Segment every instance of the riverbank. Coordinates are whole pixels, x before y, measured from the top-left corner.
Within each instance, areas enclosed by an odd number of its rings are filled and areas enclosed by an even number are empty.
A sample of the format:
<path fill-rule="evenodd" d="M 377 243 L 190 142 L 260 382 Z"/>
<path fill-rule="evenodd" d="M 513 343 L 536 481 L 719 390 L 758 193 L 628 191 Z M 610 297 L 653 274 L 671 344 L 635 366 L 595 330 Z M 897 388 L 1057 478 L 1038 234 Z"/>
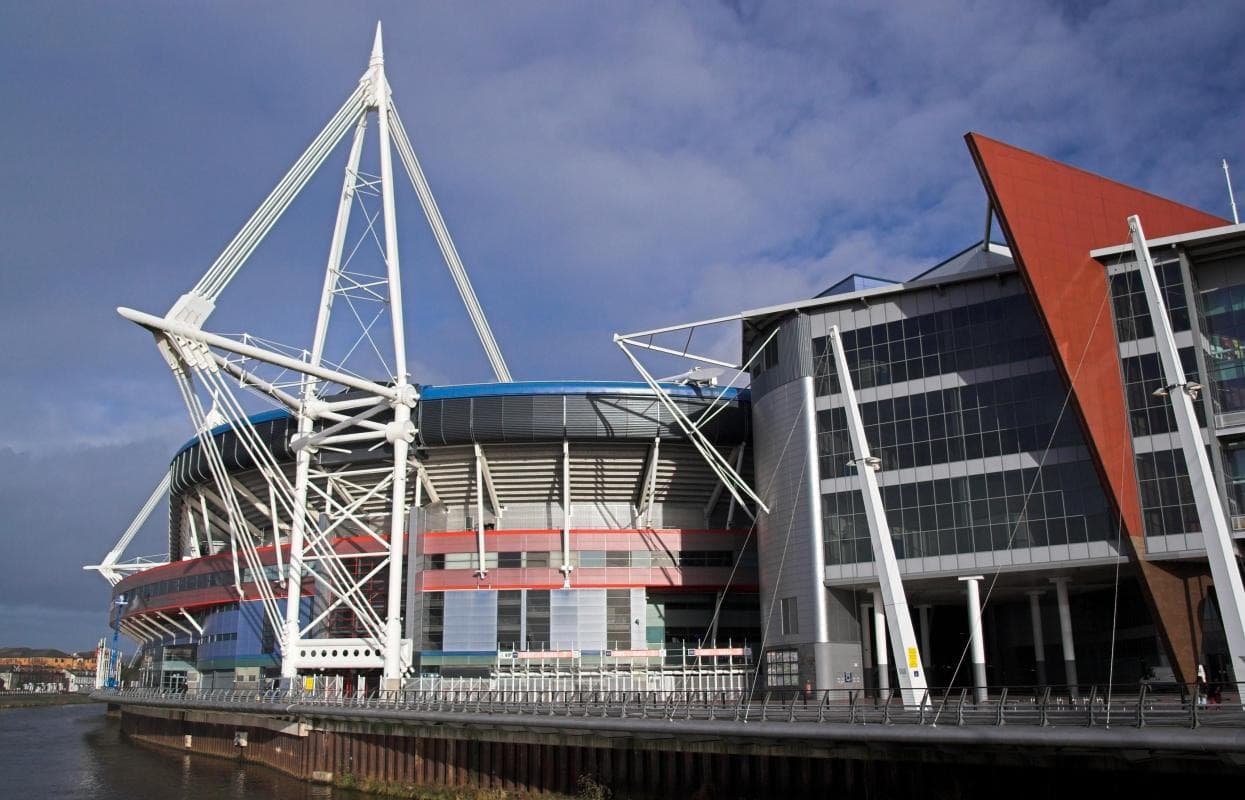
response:
<path fill-rule="evenodd" d="M 11 693 L 0 693 L 0 709 L 29 708 L 99 703 L 88 695 L 80 693 L 35 693 L 13 692 Z"/>

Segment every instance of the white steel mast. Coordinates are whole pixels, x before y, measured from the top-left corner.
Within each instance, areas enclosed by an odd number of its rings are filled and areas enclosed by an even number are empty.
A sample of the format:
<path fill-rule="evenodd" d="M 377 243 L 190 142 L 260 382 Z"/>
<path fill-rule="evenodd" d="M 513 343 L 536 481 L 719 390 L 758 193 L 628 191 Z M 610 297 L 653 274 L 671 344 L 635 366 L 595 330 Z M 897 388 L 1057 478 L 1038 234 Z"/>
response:
<path fill-rule="evenodd" d="M 1157 391 L 1169 397 L 1186 464 L 1229 651 L 1231 668 L 1237 681 L 1245 674 L 1245 592 L 1226 515 L 1210 466 L 1193 405 L 1193 401 L 1202 387 L 1187 380 L 1182 367 L 1164 300 L 1158 286 L 1153 263 L 1139 217 L 1134 215 L 1128 218 L 1129 229 L 1154 331 L 1154 339 L 1164 375 L 1164 386 Z"/>
<path fill-rule="evenodd" d="M 829 334 L 854 457 L 853 463 L 859 477 L 880 588 L 890 640 L 904 705 L 916 708 L 926 700 L 927 683 L 906 597 L 893 546 L 876 474 L 881 461 L 870 454 L 850 372 L 837 326 L 831 326 Z"/>
<path fill-rule="evenodd" d="M 280 549 L 282 528 L 289 531 L 290 554 L 283 578 L 284 610 L 266 579 L 253 580 L 269 624 L 281 633 L 282 675 L 289 684 L 304 669 L 381 668 L 383 689 L 397 689 L 410 658 L 410 642 L 402 638 L 402 595 L 411 447 L 416 435 L 412 411 L 419 397 L 408 370 L 394 191 L 393 148 L 399 156 L 498 381 L 512 379 L 399 118 L 385 74 L 381 25 L 377 25 L 369 66 L 355 90 L 197 284 L 161 318 L 122 307 L 120 314 L 152 331 L 186 401 L 215 489 L 202 491 L 204 536 L 210 546 L 213 530 L 228 537 L 238 567 L 243 561 L 253 577 L 267 573 L 257 549 L 266 534 L 245 517 L 256 496 L 233 478 L 210 430 L 221 418 L 230 424 L 268 486 L 264 517 L 271 522 L 272 543 Z M 353 131 L 310 349 L 283 349 L 244 333 L 240 340 L 202 330 L 226 286 L 348 132 Z M 298 424 L 290 445 L 296 457 L 291 477 L 257 433 L 234 393 L 239 383 L 290 410 Z M 339 297 L 349 303 L 358 327 L 355 346 L 366 340 L 389 374 L 385 378 L 367 379 L 325 359 L 334 302 Z M 392 464 L 380 469 L 334 471 L 318 465 L 317 451 L 392 447 Z M 365 275 L 348 267 L 359 246 L 347 252 L 351 212 L 357 202 L 363 209 L 363 240 L 374 240 L 384 262 L 383 275 Z M 332 541 L 347 530 L 381 544 L 376 562 L 361 568 L 338 557 Z M 338 608 L 354 613 L 361 636 L 335 639 L 316 635 L 321 625 Z M 371 114 L 376 115 L 380 175 L 361 173 L 360 160 Z M 329 599 L 310 622 L 301 608 L 308 579 Z M 366 595 L 365 586 L 388 568 L 383 610 Z M 372 325 L 388 313 L 392 345 L 381 349 L 371 337 Z M 369 322 L 358 315 L 357 303 L 374 302 L 381 308 Z M 387 504 L 386 525 L 375 526 L 373 506 Z M 296 380 L 263 377 L 262 370 L 296 374 Z M 371 210 L 363 205 L 363 196 L 378 198 L 380 209 Z M 350 395 L 327 396 L 331 387 Z M 390 422 L 371 419 L 387 412 Z M 214 504 L 210 515 L 204 495 Z"/>

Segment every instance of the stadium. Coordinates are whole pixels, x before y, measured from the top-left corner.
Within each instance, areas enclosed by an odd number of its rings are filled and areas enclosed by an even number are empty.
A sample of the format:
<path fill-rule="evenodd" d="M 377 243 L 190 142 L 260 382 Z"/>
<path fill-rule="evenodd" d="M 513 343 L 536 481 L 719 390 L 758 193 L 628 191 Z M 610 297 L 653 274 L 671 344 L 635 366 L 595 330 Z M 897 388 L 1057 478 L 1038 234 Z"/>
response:
<path fill-rule="evenodd" d="M 412 513 L 405 587 L 404 635 L 416 647 L 408 674 L 483 675 L 496 670 L 504 654 L 508 670 L 615 669 L 669 673 L 669 661 L 723 643 L 721 658 L 705 657 L 703 667 L 744 660 L 745 642 L 757 638 L 755 553 L 729 497 L 715 489 L 716 479 L 645 385 L 619 383 L 509 384 L 422 388 L 418 412 L 417 476 L 406 503 L 422 503 Z M 153 683 L 219 688 L 274 677 L 280 670 L 277 626 L 266 615 L 255 572 L 231 556 L 228 511 L 214 487 L 203 444 L 195 439 L 179 451 L 171 465 L 169 563 L 124 578 L 115 589 L 129 600 L 119 625 L 134 638 L 156 646 L 147 665 Z M 385 615 L 387 571 L 374 569 L 384 550 L 364 521 L 383 516 L 390 499 L 374 489 L 389 467 L 362 447 L 346 452 L 320 452 L 313 462 L 317 496 L 339 498 L 351 511 L 318 551 L 342 564 L 365 604 L 359 609 L 308 576 L 300 589 L 300 669 L 319 675 L 368 676 L 380 666 L 378 646 L 369 642 L 365 608 Z M 243 507 L 244 519 L 268 584 L 280 585 L 281 558 L 272 532 L 289 526 L 265 499 L 269 489 L 230 426 L 210 432 Z M 747 437 L 747 393 L 731 392 L 705 432 L 725 454 L 739 453 Z M 293 473 L 293 416 L 273 412 L 249 420 L 286 470 Z M 671 387 L 681 408 L 690 415 L 708 409 L 707 393 L 694 387 Z"/>
<path fill-rule="evenodd" d="M 513 382 L 391 100 L 378 35 L 371 63 L 359 86 L 208 272 L 163 316 L 119 310 L 154 335 L 198 434 L 173 457 L 169 474 L 98 569 L 114 586 L 113 626 L 141 644 L 142 682 L 165 688 L 269 687 L 340 693 L 451 685 L 535 688 L 774 690 L 923 690 L 928 686 L 990 687 L 1163 679 L 1192 684 L 1202 671 L 1231 682 L 1245 653 L 1245 602 L 1236 547 L 1245 526 L 1245 428 L 1241 395 L 1245 227 L 972 133 L 965 137 L 987 199 L 985 236 L 976 244 L 902 283 L 857 274 L 795 302 L 614 337 L 640 382 Z M 204 330 L 220 295 L 301 188 L 353 131 L 312 343 L 296 348 Z M 410 382 L 403 318 L 391 150 L 410 179 L 497 382 L 433 387 Z M 164 496 L 169 496 L 168 560 L 126 563 L 123 551 Z M 728 325 L 739 359 L 697 351 L 693 337 Z M 377 243 L 378 269 L 360 267 L 352 216 Z M 334 313 L 334 303 L 375 303 L 380 327 Z M 384 370 L 346 365 L 358 341 L 387 356 Z M 639 356 L 694 364 L 659 380 Z M 360 160 L 372 116 L 379 145 L 371 164 Z M 240 390 L 277 407 L 258 414 Z"/>

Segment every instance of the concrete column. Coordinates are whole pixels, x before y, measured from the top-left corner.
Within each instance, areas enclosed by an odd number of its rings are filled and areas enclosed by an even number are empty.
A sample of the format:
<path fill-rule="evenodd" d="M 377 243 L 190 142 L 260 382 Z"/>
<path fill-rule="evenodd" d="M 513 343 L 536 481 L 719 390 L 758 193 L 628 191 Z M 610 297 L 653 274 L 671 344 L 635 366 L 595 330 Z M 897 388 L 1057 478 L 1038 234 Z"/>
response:
<path fill-rule="evenodd" d="M 874 664 L 873 653 L 873 647 L 871 637 L 872 604 L 864 602 L 861 606 L 861 631 L 862 665 L 864 688 L 869 688 L 868 683 L 864 678 L 868 675 Z"/>
<path fill-rule="evenodd" d="M 1038 685 L 1043 687 L 1047 685 L 1046 665 L 1044 645 L 1042 634 L 1042 626 L 1040 604 L 1040 598 L 1045 592 L 1041 590 L 1032 590 L 1027 592 L 1029 599 L 1034 651 L 1035 655 L 1036 677 Z"/>
<path fill-rule="evenodd" d="M 974 694 L 976 703 L 985 703 L 988 697 L 986 675 L 979 587 L 979 582 L 984 579 L 982 575 L 959 577 L 960 581 L 965 582 L 967 591 L 967 605 L 973 672 Z"/>
<path fill-rule="evenodd" d="M 931 669 L 932 659 L 930 639 L 931 634 L 930 627 L 930 614 L 932 607 L 929 603 L 917 606 L 919 616 L 921 656 L 927 675 Z"/>
<path fill-rule="evenodd" d="M 1073 639 L 1071 618 L 1067 586 L 1071 579 L 1065 576 L 1050 579 L 1056 588 L 1064 660 L 1065 664 L 1066 682 L 1074 692 L 1078 681 Z"/>
<path fill-rule="evenodd" d="M 880 588 L 875 588 L 871 590 L 873 597 L 874 640 L 875 660 L 878 668 L 878 681 L 879 697 L 886 698 L 889 694 L 890 687 L 889 680 L 889 666 L 886 618 L 885 613 L 885 607 Z"/>

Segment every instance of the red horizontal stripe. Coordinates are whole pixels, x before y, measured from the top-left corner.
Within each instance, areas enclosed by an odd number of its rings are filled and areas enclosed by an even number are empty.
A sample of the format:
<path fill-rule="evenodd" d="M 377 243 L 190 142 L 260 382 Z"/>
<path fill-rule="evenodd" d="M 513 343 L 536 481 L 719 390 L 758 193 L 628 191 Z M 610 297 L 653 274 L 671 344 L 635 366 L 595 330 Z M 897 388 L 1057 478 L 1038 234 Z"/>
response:
<path fill-rule="evenodd" d="M 663 529 L 593 529 L 573 528 L 569 531 L 572 535 L 591 534 L 599 535 L 606 534 L 623 534 L 627 535 L 650 534 L 710 534 L 743 535 L 748 533 L 748 529 L 685 529 L 681 528 Z M 561 529 L 506 529 L 502 530 L 485 530 L 485 537 L 516 535 L 561 535 Z M 435 531 L 425 532 L 421 535 L 426 538 L 472 536 L 478 535 L 476 530 L 462 530 L 460 531 Z"/>
<path fill-rule="evenodd" d="M 672 586 L 623 583 L 583 583 L 565 587 L 571 589 L 659 589 L 663 591 L 715 591 L 727 588 L 720 584 L 706 585 L 676 585 Z M 542 590 L 547 589 L 554 590 L 564 588 L 561 582 L 549 584 L 468 584 L 439 586 L 422 590 L 426 593 L 441 591 L 476 590 L 508 590 L 529 589 Z M 752 593 L 759 591 L 757 585 L 738 585 L 731 587 L 733 591 Z"/>

